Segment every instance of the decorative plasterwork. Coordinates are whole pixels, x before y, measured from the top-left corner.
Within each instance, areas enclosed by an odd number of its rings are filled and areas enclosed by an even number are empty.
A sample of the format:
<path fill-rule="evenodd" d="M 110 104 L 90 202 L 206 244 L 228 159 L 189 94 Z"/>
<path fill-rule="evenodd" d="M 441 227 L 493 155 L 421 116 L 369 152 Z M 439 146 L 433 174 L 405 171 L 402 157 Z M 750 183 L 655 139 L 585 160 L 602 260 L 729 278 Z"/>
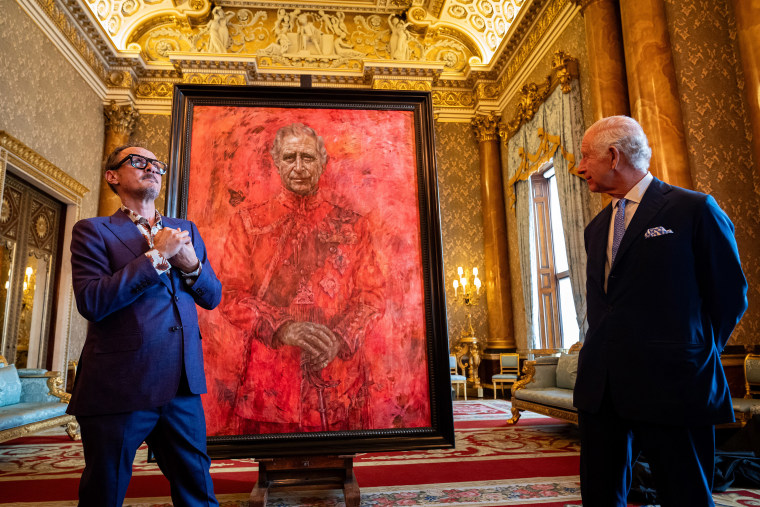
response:
<path fill-rule="evenodd" d="M 20 141 L 4 131 L 0 130 L 0 153 L 7 152 L 9 156 L 17 158 L 23 162 L 29 173 L 42 183 L 71 199 L 72 202 L 80 203 L 84 195 L 89 189 Z"/>
<path fill-rule="evenodd" d="M 552 62 L 552 71 L 543 82 L 535 83 L 526 83 L 520 90 L 520 101 L 515 114 L 513 118 L 500 126 L 499 133 L 505 143 L 515 134 L 524 123 L 530 121 L 541 106 L 558 85 L 564 93 L 569 93 L 572 79 L 578 79 L 578 63 L 575 58 L 560 50 L 555 53 Z"/>
<path fill-rule="evenodd" d="M 409 18 L 416 24 L 433 28 L 448 27 L 459 32 L 465 33 L 469 39 L 475 43 L 477 50 L 468 63 L 473 66 L 488 66 L 492 61 L 500 45 L 506 37 L 510 27 L 526 0 L 448 0 L 442 3 L 442 9 L 427 10 L 422 7 L 412 8 L 409 12 Z"/>
<path fill-rule="evenodd" d="M 139 116 L 139 112 L 134 108 L 132 104 L 119 105 L 113 100 L 108 106 L 104 108 L 105 123 L 106 129 L 129 136 L 133 129 L 136 121 Z"/>
<path fill-rule="evenodd" d="M 505 95 L 516 93 L 510 80 L 519 79 L 518 70 L 531 64 L 530 56 L 543 50 L 552 30 L 557 30 L 557 19 L 566 15 L 573 0 L 343 0 L 328 4 L 317 1 L 289 4 L 265 0 L 94 0 L 16 0 L 34 17 L 50 17 L 55 37 L 75 49 L 76 57 L 69 58 L 103 98 L 106 106 L 112 101 L 133 103 L 139 112 L 168 114 L 175 83 L 299 86 L 301 75 L 308 74 L 314 86 L 430 90 L 439 117 L 451 121 L 469 121 L 476 112 L 494 112 L 505 103 Z M 487 37 L 501 37 L 495 51 Z"/>
<path fill-rule="evenodd" d="M 492 141 L 498 139 L 498 130 L 499 122 L 497 118 L 493 113 L 489 115 L 479 115 L 472 119 L 471 124 L 476 136 L 478 142 Z"/>

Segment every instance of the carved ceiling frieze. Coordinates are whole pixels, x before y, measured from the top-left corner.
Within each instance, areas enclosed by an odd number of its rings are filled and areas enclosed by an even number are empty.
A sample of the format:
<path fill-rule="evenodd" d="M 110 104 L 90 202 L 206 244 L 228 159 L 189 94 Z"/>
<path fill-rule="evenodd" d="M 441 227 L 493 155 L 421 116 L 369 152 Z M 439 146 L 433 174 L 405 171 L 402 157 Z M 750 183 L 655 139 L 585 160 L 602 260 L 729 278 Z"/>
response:
<path fill-rule="evenodd" d="M 314 0 L 286 3 L 274 0 L 17 0 L 45 13 L 102 83 L 104 102 L 128 99 L 153 111 L 170 105 L 174 83 L 243 84 L 299 84 L 300 75 L 309 74 L 314 85 L 433 91 L 434 107 L 460 111 L 493 110 L 517 72 L 571 0 L 337 0 L 331 3 Z"/>

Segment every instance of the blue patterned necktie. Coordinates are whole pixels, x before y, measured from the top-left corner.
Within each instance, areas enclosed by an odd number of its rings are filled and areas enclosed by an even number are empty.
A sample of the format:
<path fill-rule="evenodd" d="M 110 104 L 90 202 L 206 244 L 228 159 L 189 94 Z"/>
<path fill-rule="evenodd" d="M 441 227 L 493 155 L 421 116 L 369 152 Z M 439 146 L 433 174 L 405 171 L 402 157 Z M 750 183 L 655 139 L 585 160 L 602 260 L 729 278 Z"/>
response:
<path fill-rule="evenodd" d="M 618 201 L 616 214 L 614 218 L 613 241 L 611 255 L 611 265 L 613 264 L 619 247 L 625 232 L 625 207 L 628 200 L 624 198 Z"/>

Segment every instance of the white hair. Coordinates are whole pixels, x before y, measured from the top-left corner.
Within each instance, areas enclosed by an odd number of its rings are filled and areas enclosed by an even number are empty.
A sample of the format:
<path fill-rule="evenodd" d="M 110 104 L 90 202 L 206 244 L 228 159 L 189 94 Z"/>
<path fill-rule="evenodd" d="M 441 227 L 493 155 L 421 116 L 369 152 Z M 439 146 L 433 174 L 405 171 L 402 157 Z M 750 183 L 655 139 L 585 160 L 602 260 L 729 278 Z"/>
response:
<path fill-rule="evenodd" d="M 619 115 L 603 118 L 592 125 L 588 131 L 593 134 L 590 139 L 590 148 L 598 155 L 602 155 L 610 146 L 614 146 L 636 170 L 644 171 L 648 169 L 652 153 L 647 137 L 639 123 L 631 117 Z"/>

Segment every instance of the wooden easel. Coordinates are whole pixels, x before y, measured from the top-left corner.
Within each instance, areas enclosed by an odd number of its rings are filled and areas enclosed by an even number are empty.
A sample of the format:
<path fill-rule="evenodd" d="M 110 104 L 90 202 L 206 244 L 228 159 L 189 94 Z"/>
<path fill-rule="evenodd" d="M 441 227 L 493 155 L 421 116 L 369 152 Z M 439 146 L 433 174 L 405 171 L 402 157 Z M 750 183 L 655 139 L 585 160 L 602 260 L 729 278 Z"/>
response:
<path fill-rule="evenodd" d="M 258 480 L 251 493 L 249 500 L 249 507 L 265 507 L 269 491 L 274 489 L 283 490 L 314 489 L 343 489 L 346 507 L 359 507 L 360 501 L 360 490 L 353 471 L 353 455 L 348 456 L 317 456 L 261 459 L 257 460 L 259 467 Z"/>

